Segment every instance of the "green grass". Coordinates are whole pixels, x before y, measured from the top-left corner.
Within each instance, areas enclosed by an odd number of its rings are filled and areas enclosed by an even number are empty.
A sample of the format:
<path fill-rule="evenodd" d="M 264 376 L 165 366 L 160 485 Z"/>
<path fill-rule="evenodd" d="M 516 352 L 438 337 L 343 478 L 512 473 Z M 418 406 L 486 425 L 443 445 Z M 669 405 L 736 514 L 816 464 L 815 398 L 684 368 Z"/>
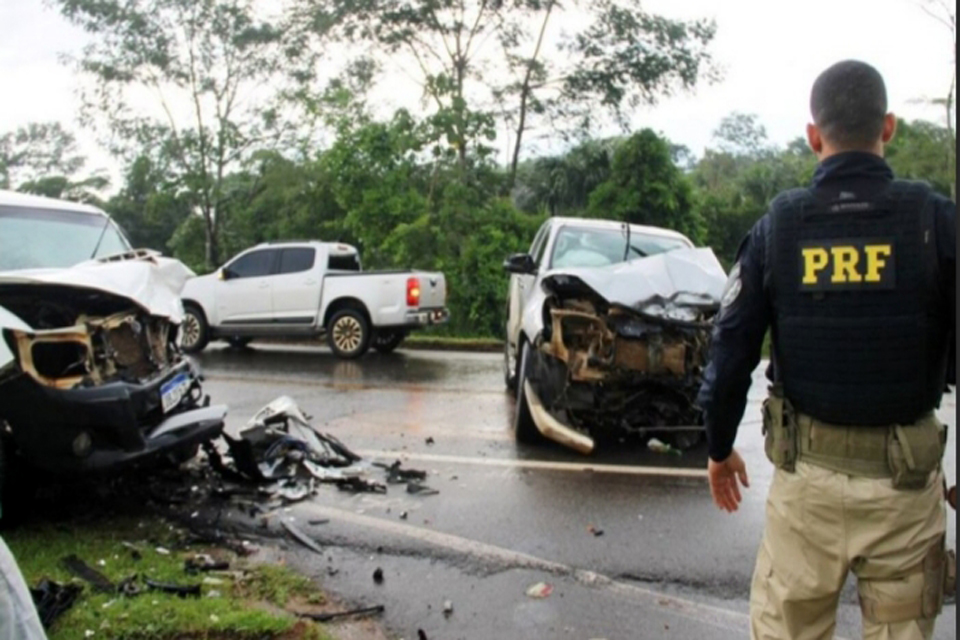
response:
<path fill-rule="evenodd" d="M 299 623 L 297 619 L 278 610 L 295 598 L 311 602 L 322 601 L 322 596 L 309 580 L 284 567 L 263 565 L 246 567 L 241 575 L 223 574 L 210 576 L 224 581 L 223 585 L 202 585 L 202 598 L 181 599 L 174 595 L 146 591 L 135 598 L 125 598 L 112 594 L 96 594 L 87 584 L 78 603 L 55 624 L 49 635 L 51 640 L 83 640 L 89 630 L 96 639 L 124 638 L 150 640 L 167 640 L 189 638 L 244 640 L 266 638 L 295 638 L 299 640 L 324 640 L 329 637 L 316 625 Z M 108 523 L 66 527 L 50 525 L 23 527 L 4 536 L 29 584 L 34 585 L 43 577 L 62 582 L 77 581 L 61 564 L 61 559 L 73 553 L 116 583 L 137 573 L 158 581 L 182 584 L 202 583 L 204 576 L 189 576 L 184 571 L 184 560 L 196 552 L 209 553 L 224 559 L 230 556 L 232 572 L 238 570 L 238 561 L 228 552 L 207 548 L 176 549 L 178 534 L 172 527 L 159 521 L 112 520 Z M 138 562 L 122 544 L 125 540 L 135 544 L 143 556 Z M 172 551 L 169 556 L 155 550 L 159 545 Z M 219 596 L 211 598 L 211 591 L 219 592 Z"/>

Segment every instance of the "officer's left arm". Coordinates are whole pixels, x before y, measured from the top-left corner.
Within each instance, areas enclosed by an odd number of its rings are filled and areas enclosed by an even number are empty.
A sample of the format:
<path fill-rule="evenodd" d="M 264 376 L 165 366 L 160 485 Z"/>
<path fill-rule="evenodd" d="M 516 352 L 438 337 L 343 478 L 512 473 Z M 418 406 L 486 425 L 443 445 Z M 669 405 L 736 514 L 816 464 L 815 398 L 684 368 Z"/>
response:
<path fill-rule="evenodd" d="M 709 455 L 713 460 L 719 462 L 727 459 L 731 454 L 738 427 L 744 413 L 748 391 L 752 382 L 752 374 L 760 361 L 763 342 L 772 315 L 764 287 L 765 244 L 768 217 L 764 216 L 753 228 L 741 245 L 737 255 L 737 262 L 731 273 L 720 312 L 714 324 L 712 342 L 703 384 L 697 401 L 704 411 Z"/>
<path fill-rule="evenodd" d="M 953 330 L 950 348 L 947 384 L 956 386 L 956 206 L 954 202 L 941 198 L 936 210 L 936 225 L 937 247 L 941 280 L 941 287 L 945 298 L 944 303 L 948 309 L 950 326 Z"/>

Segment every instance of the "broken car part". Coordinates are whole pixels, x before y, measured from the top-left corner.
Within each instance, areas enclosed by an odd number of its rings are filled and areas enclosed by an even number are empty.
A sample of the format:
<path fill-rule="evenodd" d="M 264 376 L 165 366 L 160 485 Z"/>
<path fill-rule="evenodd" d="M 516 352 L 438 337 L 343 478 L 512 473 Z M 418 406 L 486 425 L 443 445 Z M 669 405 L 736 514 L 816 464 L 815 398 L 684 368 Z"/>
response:
<path fill-rule="evenodd" d="M 285 521 L 281 523 L 290 535 L 304 546 L 318 554 L 323 554 L 323 549 L 312 539 L 303 532 L 300 528 L 289 522 Z"/>
<path fill-rule="evenodd" d="M 385 612 L 385 608 L 382 604 L 374 607 L 362 608 L 348 611 L 331 613 L 296 613 L 297 616 L 322 623 L 333 621 L 348 617 L 363 617 L 379 615 Z"/>
<path fill-rule="evenodd" d="M 42 625 L 48 631 L 58 618 L 71 609 L 83 590 L 82 586 L 74 584 L 64 585 L 45 579 L 30 591 Z"/>
<path fill-rule="evenodd" d="M 611 439 L 631 435 L 646 438 L 654 435 L 680 449 L 695 445 L 703 435 L 702 415 L 695 403 L 706 361 L 713 318 L 719 309 L 726 276 L 710 249 L 679 249 L 607 267 L 557 270 L 545 276 L 541 282 L 544 293 L 542 329 L 528 352 L 530 361 L 523 380 L 526 401 L 536 430 L 547 438 L 585 454 L 593 451 L 595 438 Z"/>
<path fill-rule="evenodd" d="M 148 458 L 189 453 L 200 443 L 220 435 L 227 407 L 211 407 L 202 390 L 199 372 L 181 353 L 177 342 L 182 312 L 177 289 L 190 274 L 182 264 L 149 252 L 133 252 L 112 258 L 88 262 L 71 268 L 0 273 L 0 342 L 10 359 L 0 380 L 0 419 L 8 424 L 18 449 L 37 467 L 57 473 L 111 469 Z"/>
<path fill-rule="evenodd" d="M 63 567 L 72 574 L 90 584 L 95 591 L 102 593 L 115 593 L 117 589 L 116 585 L 105 576 L 88 565 L 82 560 L 75 555 L 71 555 L 60 560 Z"/>
<path fill-rule="evenodd" d="M 182 585 L 158 582 L 147 578 L 144 581 L 149 589 L 175 595 L 181 598 L 194 597 L 200 597 L 201 593 L 201 584 L 189 585 Z"/>

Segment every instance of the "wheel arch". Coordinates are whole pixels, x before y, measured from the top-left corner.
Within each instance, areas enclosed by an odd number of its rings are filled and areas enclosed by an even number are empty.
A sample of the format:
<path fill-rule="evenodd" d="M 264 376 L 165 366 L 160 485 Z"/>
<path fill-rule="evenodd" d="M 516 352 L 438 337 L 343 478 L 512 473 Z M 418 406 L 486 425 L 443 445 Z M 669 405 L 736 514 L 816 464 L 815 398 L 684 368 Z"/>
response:
<path fill-rule="evenodd" d="M 335 300 L 328 305 L 325 311 L 322 326 L 326 332 L 329 323 L 333 316 L 338 312 L 345 309 L 353 309 L 361 313 L 366 321 L 370 330 L 374 331 L 371 315 L 365 304 L 360 299 L 349 297 L 343 297 Z"/>

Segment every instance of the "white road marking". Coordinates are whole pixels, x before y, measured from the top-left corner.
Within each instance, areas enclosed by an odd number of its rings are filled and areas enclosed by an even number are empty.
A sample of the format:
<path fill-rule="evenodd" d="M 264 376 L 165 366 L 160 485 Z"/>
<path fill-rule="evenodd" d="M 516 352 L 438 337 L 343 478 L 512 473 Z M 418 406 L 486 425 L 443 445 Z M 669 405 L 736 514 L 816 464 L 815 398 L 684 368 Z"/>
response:
<path fill-rule="evenodd" d="M 696 602 L 682 598 L 657 592 L 637 585 L 620 582 L 594 572 L 575 569 L 567 565 L 546 560 L 537 557 L 458 536 L 312 503 L 302 503 L 296 510 L 308 512 L 310 517 L 325 518 L 354 527 L 362 527 L 412 539 L 506 568 L 543 571 L 560 577 L 569 577 L 581 585 L 625 597 L 654 608 L 667 609 L 672 614 L 714 627 L 735 631 L 746 631 L 749 618 L 746 614 Z"/>
<path fill-rule="evenodd" d="M 365 458 L 396 459 L 427 462 L 474 465 L 480 466 L 557 471 L 602 473 L 626 475 L 672 477 L 706 479 L 707 475 L 706 469 L 694 468 L 664 467 L 558 462 L 496 458 L 489 458 L 415 453 L 400 451 L 386 451 L 360 450 L 355 453 Z"/>

